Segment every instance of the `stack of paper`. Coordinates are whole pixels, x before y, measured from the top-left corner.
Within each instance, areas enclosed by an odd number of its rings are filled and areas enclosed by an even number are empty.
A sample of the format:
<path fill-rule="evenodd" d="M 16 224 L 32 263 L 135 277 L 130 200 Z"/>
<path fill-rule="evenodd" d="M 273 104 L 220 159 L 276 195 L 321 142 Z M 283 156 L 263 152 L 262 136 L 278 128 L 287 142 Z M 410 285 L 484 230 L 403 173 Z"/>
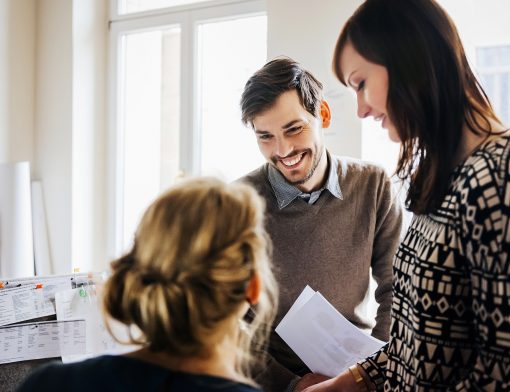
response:
<path fill-rule="evenodd" d="M 353 364 L 380 349 L 385 343 L 369 335 L 352 324 L 341 314 L 319 293 L 307 286 L 303 291 L 275 330 L 309 368 L 315 373 L 319 373 L 331 377 L 336 376 Z"/>
<path fill-rule="evenodd" d="M 58 276 L 19 278 L 0 281 L 0 363 L 5 363 L 35 359 L 58 357 L 62 357 L 64 362 L 79 360 L 103 354 L 117 354 L 132 350 L 136 347 L 119 344 L 110 336 L 104 325 L 95 283 L 100 283 L 105 277 L 89 274 L 73 274 Z M 112 323 L 116 333 L 122 340 L 127 340 L 128 334 L 127 328 L 118 323 Z M 39 321 L 49 316 L 56 316 L 57 320 Z"/>

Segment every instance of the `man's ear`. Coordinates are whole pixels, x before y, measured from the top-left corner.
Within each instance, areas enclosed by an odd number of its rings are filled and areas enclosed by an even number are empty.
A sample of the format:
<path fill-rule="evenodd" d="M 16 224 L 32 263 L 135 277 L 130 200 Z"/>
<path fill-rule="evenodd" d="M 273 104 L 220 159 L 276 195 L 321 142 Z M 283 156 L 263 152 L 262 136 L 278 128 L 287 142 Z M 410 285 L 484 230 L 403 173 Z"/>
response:
<path fill-rule="evenodd" d="M 250 305 L 256 305 L 259 301 L 262 288 L 262 282 L 259 273 L 255 272 L 249 282 L 246 291 L 246 298 Z"/>
<path fill-rule="evenodd" d="M 322 121 L 322 128 L 327 128 L 330 126 L 331 120 L 331 111 L 327 101 L 323 100 L 322 99 L 320 109 L 320 113 Z"/>

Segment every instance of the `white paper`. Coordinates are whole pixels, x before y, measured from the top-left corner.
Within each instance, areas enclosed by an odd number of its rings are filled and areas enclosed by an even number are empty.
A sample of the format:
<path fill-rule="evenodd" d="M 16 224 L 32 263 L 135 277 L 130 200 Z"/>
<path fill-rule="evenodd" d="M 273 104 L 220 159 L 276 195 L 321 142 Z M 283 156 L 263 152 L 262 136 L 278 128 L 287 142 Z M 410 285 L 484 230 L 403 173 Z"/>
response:
<path fill-rule="evenodd" d="M 74 281 L 74 283 L 86 283 L 92 279 L 88 276 L 92 276 L 92 274 L 82 273 L 75 274 L 56 275 L 50 276 L 33 276 L 18 278 L 5 279 L 0 281 L 0 289 L 18 287 L 26 285 L 34 285 L 40 283 L 46 285 L 54 285 L 67 282 L 72 285 Z M 69 287 L 65 288 L 69 290 Z"/>
<path fill-rule="evenodd" d="M 275 330 L 311 370 L 316 373 L 320 373 L 330 377 L 336 376 L 353 364 L 380 349 L 385 343 L 369 335 L 355 326 L 342 315 L 317 291 L 311 297 L 308 285 L 304 292 L 304 298 L 298 297 L 299 302 L 294 304 Z"/>
<path fill-rule="evenodd" d="M 71 282 L 68 278 L 64 280 L 60 279 L 38 285 L 32 283 L 13 288 L 0 289 L 0 326 L 24 321 L 32 319 L 56 314 L 55 304 L 55 292 L 62 290 L 66 290 L 71 288 Z"/>
<path fill-rule="evenodd" d="M 56 302 L 57 320 L 64 320 L 83 317 L 86 321 L 87 344 L 85 353 L 77 356 L 67 356 L 62 358 L 64 363 L 72 362 L 99 355 L 108 354 L 120 354 L 132 351 L 137 347 L 130 345 L 123 345 L 118 343 L 109 333 L 105 326 L 101 310 L 99 298 L 96 292 L 96 286 L 92 285 L 65 291 L 58 292 L 56 295 Z M 128 334 L 128 329 L 119 323 L 111 322 L 116 335 L 123 339 L 127 340 Z"/>
<path fill-rule="evenodd" d="M 300 309 L 304 304 L 308 302 L 309 298 L 310 300 L 315 293 L 315 292 L 308 284 L 295 301 L 287 313 L 282 319 L 280 322 L 280 325 L 284 325 L 287 323 L 287 319 L 288 319 Z"/>
<path fill-rule="evenodd" d="M 31 208 L 30 170 L 28 161 L 14 164 L 0 164 L 0 276 L 5 277 L 25 276 L 34 275 L 34 261 Z"/>
<path fill-rule="evenodd" d="M 46 217 L 43 198 L 41 181 L 34 181 L 31 183 L 32 199 L 32 212 L 33 234 L 34 248 L 35 272 L 38 276 L 52 274 L 52 269 L 47 231 Z"/>
<path fill-rule="evenodd" d="M 0 327 L 0 364 L 28 360 L 81 354 L 85 352 L 86 343 L 85 320 L 72 320 L 70 321 L 53 321 L 23 324 L 12 326 Z"/>

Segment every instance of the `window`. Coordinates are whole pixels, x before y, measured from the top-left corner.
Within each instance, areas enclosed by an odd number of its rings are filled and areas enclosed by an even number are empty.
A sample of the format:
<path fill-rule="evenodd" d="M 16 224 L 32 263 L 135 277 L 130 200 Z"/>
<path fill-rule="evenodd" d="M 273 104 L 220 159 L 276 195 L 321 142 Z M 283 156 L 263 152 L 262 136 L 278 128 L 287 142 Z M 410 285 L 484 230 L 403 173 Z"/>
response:
<path fill-rule="evenodd" d="M 143 14 L 115 15 L 112 20 L 110 34 L 111 46 L 111 133 L 110 169 L 111 177 L 110 256 L 116 257 L 131 244 L 134 231 L 144 210 L 156 196 L 181 176 L 194 175 L 216 175 L 230 182 L 259 166 L 263 161 L 252 133 L 241 124 L 239 104 L 241 92 L 247 79 L 266 62 L 266 38 L 267 22 L 262 1 L 201 2 L 199 6 L 170 8 Z M 119 4 L 147 5 L 151 2 L 119 0 Z M 151 4 L 163 4 L 162 0 Z"/>
<path fill-rule="evenodd" d="M 387 174 L 391 176 L 395 172 L 400 147 L 399 143 L 392 142 L 389 138 L 387 130 L 382 128 L 380 122 L 376 122 L 373 118 L 369 117 L 362 120 L 362 159 L 378 163 L 380 165 L 386 170 Z"/>
<path fill-rule="evenodd" d="M 510 45 L 505 46 L 483 47 L 476 48 L 476 59 L 478 74 L 481 83 L 485 91 L 489 97 L 493 105 L 496 112 L 500 117 L 504 124 L 510 124 Z"/>
<path fill-rule="evenodd" d="M 242 91 L 247 80 L 258 67 L 253 65 L 264 65 L 259 61 L 266 58 L 266 16 L 255 16 L 239 19 L 204 23 L 199 25 L 198 31 L 199 65 L 199 92 L 198 97 L 201 135 L 199 160 L 200 160 L 200 174 L 218 176 L 228 180 L 233 180 L 247 173 L 265 161 L 259 152 L 254 134 L 248 129 L 241 125 L 239 104 Z M 243 31 L 260 32 L 259 35 L 239 33 Z"/>
<path fill-rule="evenodd" d="M 186 5 L 203 2 L 208 0 L 118 0 L 118 14 L 124 14 L 140 12 L 149 11 L 164 8 Z"/>

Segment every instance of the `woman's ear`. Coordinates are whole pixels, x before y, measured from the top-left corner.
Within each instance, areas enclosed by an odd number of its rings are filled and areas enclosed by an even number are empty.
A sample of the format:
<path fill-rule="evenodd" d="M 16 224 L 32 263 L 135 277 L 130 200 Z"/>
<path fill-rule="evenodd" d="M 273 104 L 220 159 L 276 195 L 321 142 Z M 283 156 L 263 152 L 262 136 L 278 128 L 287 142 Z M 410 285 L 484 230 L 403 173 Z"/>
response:
<path fill-rule="evenodd" d="M 258 272 L 255 272 L 249 282 L 246 291 L 246 299 L 250 305 L 256 305 L 259 301 L 262 288 L 262 283 L 260 275 Z"/>
<path fill-rule="evenodd" d="M 327 128 L 330 126 L 331 120 L 331 112 L 328 102 L 322 99 L 320 109 L 320 113 L 322 121 L 322 128 Z"/>

